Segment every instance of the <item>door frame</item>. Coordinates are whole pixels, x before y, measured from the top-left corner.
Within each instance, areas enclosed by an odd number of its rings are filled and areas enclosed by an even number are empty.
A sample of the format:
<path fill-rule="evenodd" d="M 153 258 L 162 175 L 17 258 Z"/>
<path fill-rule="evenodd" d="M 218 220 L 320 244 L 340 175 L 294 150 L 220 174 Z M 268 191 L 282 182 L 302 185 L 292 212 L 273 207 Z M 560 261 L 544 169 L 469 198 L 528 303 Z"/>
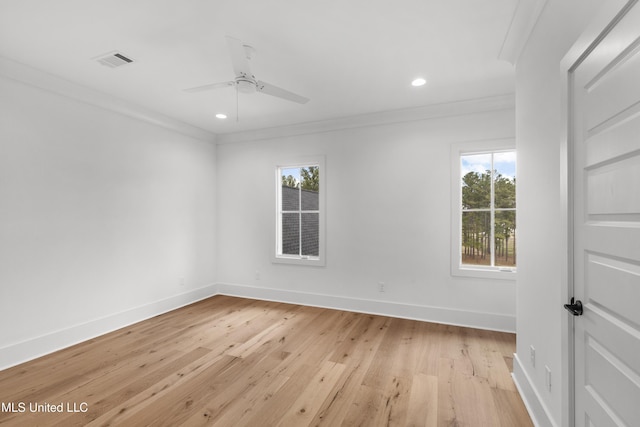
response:
<path fill-rule="evenodd" d="M 561 210 L 562 215 L 561 224 L 562 233 L 567 237 L 563 243 L 562 277 L 561 281 L 562 287 L 561 293 L 563 300 L 558 307 L 567 302 L 574 296 L 574 282 L 573 278 L 574 260 L 574 208 L 574 152 L 573 125 L 572 121 L 573 109 L 571 96 L 572 90 L 572 72 L 611 29 L 639 0 L 609 0 L 597 11 L 588 25 L 577 40 L 567 52 L 560 63 L 561 81 L 561 110 L 563 115 L 561 119 L 560 160 L 561 169 L 560 182 Z M 575 426 L 575 372 L 574 324 L 576 317 L 563 313 L 561 327 L 562 387 L 561 391 L 562 409 L 562 426 Z"/>

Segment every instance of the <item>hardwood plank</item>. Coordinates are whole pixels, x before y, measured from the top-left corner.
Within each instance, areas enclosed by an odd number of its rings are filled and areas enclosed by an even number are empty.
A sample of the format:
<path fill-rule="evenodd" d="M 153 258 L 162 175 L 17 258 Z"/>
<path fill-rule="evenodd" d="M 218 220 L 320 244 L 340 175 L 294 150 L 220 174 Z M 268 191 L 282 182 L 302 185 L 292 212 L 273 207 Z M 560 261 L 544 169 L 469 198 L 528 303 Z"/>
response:
<path fill-rule="evenodd" d="M 278 424 L 283 414 L 287 412 L 292 406 L 302 391 L 306 389 L 312 379 L 319 370 L 318 365 L 314 366 L 301 366 L 298 371 L 292 373 L 284 385 L 275 393 L 271 397 L 268 409 L 262 412 L 253 413 L 246 421 L 246 426 L 272 426 Z M 221 427 L 226 427 L 221 424 L 215 424 Z"/>
<path fill-rule="evenodd" d="M 378 417 L 381 406 L 382 398 L 382 392 L 378 389 L 365 385 L 361 385 L 357 390 L 347 413 L 342 424 L 346 426 L 375 426 L 375 421 Z"/>
<path fill-rule="evenodd" d="M 10 369 L 0 371 L 0 402 L 9 403 L 86 404 L 87 412 L 0 412 L 0 424 L 9 426 L 130 425 L 298 426 L 313 425 L 333 426 L 337 425 L 390 426 L 478 425 L 529 426 L 531 421 L 511 379 L 510 372 L 515 343 L 515 335 L 365 314 L 222 296 L 217 296 L 158 316 Z"/>
<path fill-rule="evenodd" d="M 438 368 L 438 383 L 437 412 L 437 425 L 449 425 L 454 426 L 458 425 L 458 422 L 456 414 L 456 404 L 453 396 L 454 366 L 454 360 L 447 358 L 440 358 Z"/>
<path fill-rule="evenodd" d="M 437 426 L 437 420 L 438 408 L 437 404 L 438 382 L 438 378 L 435 376 L 426 375 L 422 373 L 418 373 L 413 378 L 408 405 L 406 426 L 423 426 L 432 427 Z"/>
<path fill-rule="evenodd" d="M 320 408 L 321 404 L 327 397 L 332 389 L 343 373 L 345 366 L 339 363 L 331 362 L 327 361 L 322 364 L 321 368 L 311 380 L 308 385 L 285 414 L 282 417 L 277 425 L 278 426 L 308 425 Z"/>
<path fill-rule="evenodd" d="M 407 357 L 406 352 L 400 347 L 404 346 L 403 342 L 406 338 L 406 328 L 408 324 L 406 320 L 402 319 L 391 319 L 380 329 L 383 336 L 382 341 L 378 347 L 375 358 L 365 378 L 364 384 L 374 388 L 380 389 L 384 387 L 388 375 L 391 374 L 401 375 L 406 374 L 407 370 L 402 363 L 402 359 Z"/>
<path fill-rule="evenodd" d="M 330 360 L 349 365 L 354 363 L 360 365 L 363 359 L 371 361 L 372 358 L 376 353 L 384 335 L 381 331 L 383 331 L 391 318 L 361 314 L 353 325 L 353 327 L 340 345 L 336 346 Z"/>
<path fill-rule="evenodd" d="M 421 337 L 417 344 L 423 348 L 420 350 L 419 363 L 417 370 L 419 372 L 429 376 L 437 376 L 442 344 L 444 335 L 444 325 L 425 322 L 419 322 Z"/>
<path fill-rule="evenodd" d="M 104 380 L 93 383 L 90 388 L 79 387 L 72 395 L 63 397 L 68 401 L 87 401 L 89 409 L 83 420 L 83 424 L 87 424 L 116 406 L 125 404 L 133 396 L 137 395 L 151 387 L 174 372 L 178 371 L 186 366 L 210 353 L 209 349 L 199 348 L 177 357 L 165 357 L 162 363 L 155 366 L 147 364 L 142 369 L 149 371 L 145 374 L 136 372 L 133 376 L 129 371 L 123 371 L 130 376 L 126 380 L 112 379 L 108 376 Z M 75 418 L 79 418 L 77 414 L 71 414 Z"/>
<path fill-rule="evenodd" d="M 290 378 L 279 375 L 274 376 L 265 376 L 262 382 L 257 382 L 255 386 L 245 393 L 239 396 L 229 405 L 228 410 L 216 417 L 216 412 L 211 405 L 207 404 L 202 411 L 196 413 L 190 418 L 184 422 L 185 426 L 213 425 L 222 427 L 229 426 L 240 426 L 251 425 L 248 421 L 256 414 L 262 414 L 268 412 L 271 404 L 271 399 Z"/>
<path fill-rule="evenodd" d="M 359 320 L 343 344 L 337 347 L 330 361 L 341 361 L 346 367 L 342 380 L 337 383 L 312 421 L 311 425 L 318 426 L 322 425 L 333 426 L 341 424 L 347 414 L 371 364 L 372 360 L 376 357 L 376 351 L 383 337 L 379 332 L 380 328 L 390 319 L 378 316 L 360 315 Z"/>
<path fill-rule="evenodd" d="M 374 425 L 395 426 L 402 426 L 406 425 L 407 412 L 412 386 L 411 378 L 390 375 L 385 379 L 382 394 L 382 398 L 380 407 L 374 420 Z"/>
<path fill-rule="evenodd" d="M 528 415 L 526 408 L 519 395 L 516 391 L 508 391 L 497 388 L 492 388 L 491 390 L 496 407 L 500 414 L 500 426 L 507 427 L 517 426 L 528 427 L 533 427 L 533 424 Z"/>
<path fill-rule="evenodd" d="M 199 374 L 205 373 L 210 369 L 217 372 L 222 370 L 236 359 L 229 356 L 218 356 L 205 362 L 199 359 L 188 365 L 182 369 L 172 373 L 152 386 L 126 400 L 122 404 L 117 405 L 94 420 L 89 425 L 110 425 L 114 423 L 121 423 L 131 418 L 137 413 L 144 411 L 144 416 L 154 419 L 161 418 L 165 416 L 174 416 L 170 412 L 161 410 L 152 412 L 150 409 L 155 407 L 157 402 L 165 396 L 189 382 L 191 383 L 191 388 L 198 388 L 202 386 L 199 380 L 201 378 Z M 205 374 L 203 378 L 208 378 Z"/>

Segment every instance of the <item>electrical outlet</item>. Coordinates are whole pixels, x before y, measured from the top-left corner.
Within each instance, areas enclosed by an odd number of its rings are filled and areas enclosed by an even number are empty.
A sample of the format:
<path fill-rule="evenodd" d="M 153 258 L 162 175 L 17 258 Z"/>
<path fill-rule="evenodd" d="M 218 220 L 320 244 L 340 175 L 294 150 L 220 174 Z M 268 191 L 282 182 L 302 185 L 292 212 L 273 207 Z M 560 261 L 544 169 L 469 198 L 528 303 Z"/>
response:
<path fill-rule="evenodd" d="M 551 371 L 549 367 L 545 365 L 545 380 L 547 389 L 550 393 L 552 384 L 551 379 Z"/>
<path fill-rule="evenodd" d="M 379 282 L 378 284 L 379 290 L 379 292 L 385 292 L 385 283 L 383 282 Z"/>
<path fill-rule="evenodd" d="M 530 360 L 533 367 L 535 367 L 535 349 L 533 345 L 531 345 L 530 348 Z"/>
<path fill-rule="evenodd" d="M 260 280 L 260 276 L 261 276 L 259 271 L 256 271 L 255 274 L 255 280 Z"/>
<path fill-rule="evenodd" d="M 179 285 L 180 287 L 184 287 L 185 285 L 185 278 L 183 277 L 182 276 L 179 280 Z"/>

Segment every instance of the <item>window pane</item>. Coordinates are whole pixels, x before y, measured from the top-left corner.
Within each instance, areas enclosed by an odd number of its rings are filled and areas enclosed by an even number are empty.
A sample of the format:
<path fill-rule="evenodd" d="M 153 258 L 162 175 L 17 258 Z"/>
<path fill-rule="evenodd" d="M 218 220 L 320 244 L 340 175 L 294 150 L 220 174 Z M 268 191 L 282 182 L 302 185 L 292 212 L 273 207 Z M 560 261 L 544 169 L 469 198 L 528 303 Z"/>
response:
<path fill-rule="evenodd" d="M 302 213 L 302 255 L 309 256 L 319 256 L 319 213 Z"/>
<path fill-rule="evenodd" d="M 295 188 L 299 188 L 300 184 L 300 168 L 280 168 L 282 178 L 282 182 L 283 186 Z"/>
<path fill-rule="evenodd" d="M 281 207 L 283 211 L 298 211 L 300 206 L 300 189 L 290 187 L 283 185 L 282 188 L 281 198 L 282 200 L 282 205 Z"/>
<path fill-rule="evenodd" d="M 282 205 L 281 207 L 283 211 L 299 210 L 300 203 L 299 199 L 300 177 L 300 168 L 284 168 L 280 170 L 282 185 Z"/>
<path fill-rule="evenodd" d="M 299 255 L 300 241 L 300 218 L 298 213 L 284 213 L 282 216 L 282 255 Z"/>
<path fill-rule="evenodd" d="M 308 166 L 300 169 L 301 183 L 302 189 L 314 191 L 319 191 L 319 166 Z"/>
<path fill-rule="evenodd" d="M 515 267 L 516 265 L 515 239 L 516 233 L 516 211 L 495 211 L 495 262 L 496 266 L 506 266 Z"/>
<path fill-rule="evenodd" d="M 304 211 L 313 210 L 319 210 L 319 168 L 316 166 L 308 166 L 310 167 L 301 168 L 300 172 L 301 174 L 301 186 L 302 190 L 301 195 L 302 205 L 301 209 Z"/>
<path fill-rule="evenodd" d="M 494 169 L 499 173 L 510 178 L 515 178 L 516 174 L 516 151 L 507 151 L 505 152 L 498 152 L 494 153 Z"/>
<path fill-rule="evenodd" d="M 319 210 L 319 195 L 318 191 L 308 190 L 301 190 L 302 211 Z"/>
<path fill-rule="evenodd" d="M 516 168 L 516 156 L 514 151 L 510 152 L 502 152 L 494 154 L 494 164 L 495 174 L 494 178 L 495 208 L 516 208 L 516 182 L 515 178 Z"/>
<path fill-rule="evenodd" d="M 490 208 L 491 198 L 491 154 L 478 154 L 474 155 L 461 155 L 462 198 L 462 209 L 485 209 Z"/>
<path fill-rule="evenodd" d="M 463 212 L 462 215 L 462 264 L 485 265 L 491 265 L 490 244 L 490 236 L 491 216 L 489 211 L 484 212 Z"/>

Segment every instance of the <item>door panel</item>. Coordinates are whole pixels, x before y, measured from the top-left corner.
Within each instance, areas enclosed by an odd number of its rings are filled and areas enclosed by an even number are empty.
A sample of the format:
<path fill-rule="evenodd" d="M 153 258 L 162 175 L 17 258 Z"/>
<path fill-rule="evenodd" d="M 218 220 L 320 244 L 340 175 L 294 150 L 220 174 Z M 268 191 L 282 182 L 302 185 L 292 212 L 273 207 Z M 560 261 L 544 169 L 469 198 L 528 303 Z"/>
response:
<path fill-rule="evenodd" d="M 640 416 L 640 408 L 637 403 L 640 399 L 640 389 L 634 381 L 635 374 L 629 371 L 625 364 L 616 358 L 613 352 L 603 346 L 597 340 L 587 336 L 585 364 L 586 370 L 589 374 L 587 380 L 587 390 L 594 400 L 599 403 L 612 421 L 619 425 L 633 426 Z M 613 399 L 609 397 L 617 396 Z"/>
<path fill-rule="evenodd" d="M 589 191 L 587 195 L 587 216 L 593 218 L 596 214 L 600 220 L 604 219 L 603 215 L 615 215 L 620 218 L 624 215 L 632 214 L 640 212 L 640 192 L 636 184 L 640 181 L 640 151 L 628 158 L 614 158 L 612 163 L 599 167 L 586 169 Z"/>
<path fill-rule="evenodd" d="M 583 304 L 584 314 L 574 320 L 575 379 L 575 421 L 577 426 L 636 426 L 640 417 L 640 282 L 640 7 L 633 3 L 622 18 L 615 23 L 581 62 L 570 71 L 571 91 L 570 95 L 572 131 L 574 205 L 573 231 L 574 241 L 574 294 Z"/>
<path fill-rule="evenodd" d="M 604 39 L 602 39 L 589 55 L 579 66 L 581 85 L 588 95 L 585 100 L 587 108 L 586 113 L 586 130 L 591 130 L 635 103 L 640 99 L 640 90 L 637 86 L 637 77 L 640 70 L 640 58 L 638 54 L 640 47 L 640 36 L 633 23 L 640 22 L 640 9 L 634 6 L 626 14 L 615 27 L 611 29 Z"/>
<path fill-rule="evenodd" d="M 640 300 L 632 296 L 637 296 L 640 289 L 640 266 L 626 261 L 593 254 L 587 254 L 587 271 L 585 285 L 585 296 L 596 304 L 602 307 L 608 307 L 612 310 L 612 315 L 628 325 L 632 329 L 640 325 Z M 640 373 L 640 340 L 635 359 Z M 619 295 L 628 295 L 632 298 L 620 298 Z"/>
<path fill-rule="evenodd" d="M 621 62 L 618 66 L 614 67 L 601 77 L 596 86 L 589 88 L 587 101 L 588 105 L 588 112 L 587 128 L 591 129 L 599 125 L 622 111 L 637 101 L 640 95 L 640 88 L 633 87 L 640 73 L 640 58 L 637 54 L 638 46 L 630 52 L 623 51 L 617 60 Z"/>
<path fill-rule="evenodd" d="M 633 262 L 640 258 L 640 247 L 628 248 L 634 244 L 633 237 L 638 235 L 637 225 L 640 221 L 631 219 L 634 217 L 639 218 L 640 214 L 624 216 L 618 219 L 614 216 L 610 215 L 600 221 L 594 216 L 590 221 L 590 228 L 589 233 L 586 237 L 593 253 L 607 254 L 613 257 L 625 258 Z M 628 244 L 624 246 L 623 242 Z"/>
<path fill-rule="evenodd" d="M 637 104 L 612 117 L 611 119 L 598 128 L 589 132 L 586 142 L 587 145 L 586 150 L 587 157 L 585 167 L 593 167 L 609 159 L 627 155 L 634 152 L 636 148 L 636 136 L 640 134 L 640 104 Z"/>

